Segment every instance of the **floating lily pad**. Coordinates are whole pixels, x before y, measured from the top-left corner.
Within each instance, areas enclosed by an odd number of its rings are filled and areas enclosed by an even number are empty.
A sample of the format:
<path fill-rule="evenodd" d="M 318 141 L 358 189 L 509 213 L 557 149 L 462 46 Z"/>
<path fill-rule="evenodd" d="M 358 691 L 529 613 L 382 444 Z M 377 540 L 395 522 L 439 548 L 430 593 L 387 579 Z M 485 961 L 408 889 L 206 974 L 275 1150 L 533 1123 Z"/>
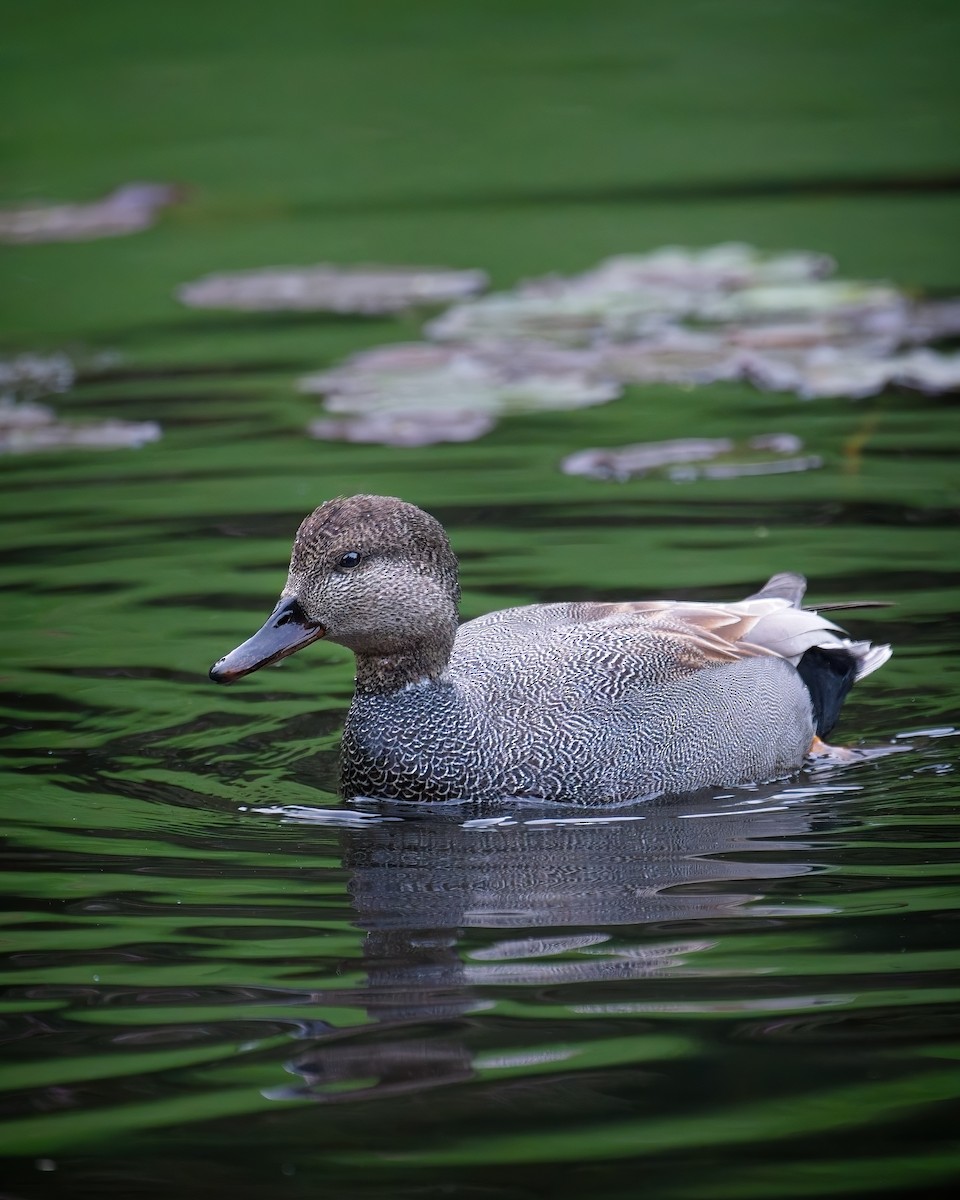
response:
<path fill-rule="evenodd" d="M 458 408 L 444 410 L 411 408 L 406 410 L 370 412 L 346 417 L 319 418 L 308 426 L 308 432 L 317 439 L 344 441 L 356 443 L 371 443 L 410 448 L 441 443 L 473 441 L 490 431 L 497 422 L 494 413 Z"/>
<path fill-rule="evenodd" d="M 616 448 L 583 450 L 568 456 L 560 465 L 564 473 L 603 480 L 628 481 L 655 472 L 677 482 L 686 482 L 699 478 L 723 479 L 811 470 L 823 465 L 821 459 L 813 455 L 799 455 L 804 443 L 794 435 L 787 433 L 760 434 L 742 444 L 726 438 L 693 438 L 634 444 Z M 765 458 L 757 457 L 761 453 L 774 456 Z"/>
<path fill-rule="evenodd" d="M 20 453 L 68 447 L 109 448 L 135 448 L 161 438 L 161 427 L 154 422 L 131 422 L 116 420 L 97 422 L 80 422 L 61 420 L 50 406 L 36 403 L 36 397 L 68 391 L 75 379 L 75 366 L 66 356 L 23 354 L 13 359 L 0 362 L 0 453 Z"/>
<path fill-rule="evenodd" d="M 787 284 L 750 286 L 722 293 L 706 293 L 691 302 L 690 315 L 700 320 L 719 323 L 751 321 L 815 318 L 822 315 L 858 327 L 868 326 L 871 316 L 901 316 L 905 322 L 908 305 L 906 299 L 894 288 L 887 285 L 841 280 L 820 280 Z"/>
<path fill-rule="evenodd" d="M 683 384 L 697 384 L 741 378 L 743 374 L 743 351 L 719 334 L 688 330 L 677 326 L 670 326 L 643 340 L 612 344 L 595 351 L 602 366 L 612 377 L 625 383 L 644 384 L 659 382 Z"/>
<path fill-rule="evenodd" d="M 489 340 L 547 340 L 566 346 L 592 346 L 602 339 L 628 340 L 653 333 L 688 313 L 690 308 L 690 294 L 682 289 L 646 288 L 626 295 L 558 292 L 527 295 L 522 292 L 497 294 L 451 308 L 426 326 L 427 336 L 442 342 L 483 342 Z"/>
<path fill-rule="evenodd" d="M 827 344 L 796 353 L 757 353 L 743 358 L 744 376 L 765 390 L 790 391 L 807 400 L 831 397 L 863 398 L 880 392 L 890 385 L 897 385 L 932 393 L 940 393 L 960 388 L 960 354 L 944 354 L 929 350 L 917 350 L 907 354 L 878 357 L 861 348 L 844 348 Z"/>
<path fill-rule="evenodd" d="M 944 354 L 929 350 L 917 350 L 889 361 L 891 369 L 890 381 L 899 385 L 935 394 L 960 389 L 960 353 Z"/>
<path fill-rule="evenodd" d="M 0 242 L 19 244 L 65 241 L 82 241 L 133 234 L 152 226 L 163 208 L 174 203 L 180 196 L 180 189 L 173 185 L 149 183 L 131 183 L 119 187 L 101 199 L 87 204 L 31 204 L 0 210 Z"/>
<path fill-rule="evenodd" d="M 328 263 L 304 267 L 279 267 L 209 275 L 180 287 L 175 294 L 182 304 L 196 308 L 250 311 L 324 311 L 345 314 L 377 315 L 394 313 L 421 306 L 451 303 L 482 292 L 488 281 L 483 271 L 411 266 L 336 266 Z"/>
<path fill-rule="evenodd" d="M 913 304 L 909 311 L 905 327 L 900 336 L 901 342 L 925 343 L 943 339 L 960 337 L 960 298 L 948 298 L 950 299 L 925 301 Z"/>
<path fill-rule="evenodd" d="M 566 344 L 589 345 L 600 339 L 627 340 L 648 335 L 671 320 L 700 316 L 702 310 L 730 295 L 753 289 L 766 292 L 818 286 L 814 281 L 834 271 L 834 262 L 826 255 L 800 253 L 767 256 L 746 245 L 728 244 L 702 250 L 669 247 L 644 255 L 616 256 L 583 273 L 571 277 L 551 276 L 524 282 L 511 292 L 496 294 L 452 308 L 427 326 L 428 336 L 441 341 L 474 341 L 486 338 L 546 338 Z"/>
<path fill-rule="evenodd" d="M 889 284 L 828 278 L 835 266 L 827 256 L 807 253 L 765 256 L 747 246 L 733 244 L 700 251 L 669 247 L 647 255 L 614 257 L 579 275 L 547 277 L 522 283 L 511 292 L 495 294 L 453 307 L 427 326 L 427 335 L 441 342 L 482 343 L 488 340 L 545 341 L 596 351 L 598 369 L 623 382 L 695 384 L 743 378 L 770 390 L 792 390 L 806 398 L 830 395 L 865 396 L 893 382 L 934 391 L 956 387 L 954 369 L 948 356 L 933 356 L 902 370 L 896 353 L 902 347 L 960 335 L 960 299 L 916 301 Z"/>
<path fill-rule="evenodd" d="M 578 276 L 546 276 L 521 283 L 513 290 L 458 303 L 425 326 L 430 342 L 386 346 L 357 355 L 338 368 L 303 378 L 301 390 L 326 395 L 325 410 L 351 418 L 349 422 L 320 421 L 312 428 L 316 436 L 359 438 L 406 445 L 465 438 L 468 428 L 489 429 L 491 421 L 470 422 L 466 415 L 559 409 L 607 402 L 626 385 L 671 384 L 694 386 L 719 381 L 744 381 L 769 391 L 789 391 L 804 399 L 869 396 L 893 384 L 937 393 L 960 387 L 958 356 L 909 347 L 960 335 L 960 299 L 916 300 L 889 284 L 830 278 L 836 264 L 826 255 L 803 252 L 767 256 L 746 245 L 731 244 L 700 250 L 671 247 L 645 254 L 610 258 Z M 430 412 L 449 414 L 449 438 L 442 424 L 433 437 L 427 427 Z M 811 459 L 800 456 L 791 467 L 770 465 L 769 470 L 811 469 Z M 396 416 L 396 423 L 371 420 L 378 413 Z M 742 469 L 754 473 L 762 468 L 753 462 Z"/>
<path fill-rule="evenodd" d="M 26 353 L 6 361 L 0 361 L 0 401 L 14 402 L 18 400 L 29 401 L 39 396 L 65 392 L 73 385 L 75 378 L 75 369 L 71 360 L 64 355 L 56 354 L 46 356 Z"/>
<path fill-rule="evenodd" d="M 116 420 L 97 422 L 78 422 L 59 420 L 53 410 L 45 406 L 27 402 L 18 404 L 4 401 L 0 403 L 0 453 L 22 453 L 75 447 L 97 449 L 138 448 L 161 437 L 161 428 L 156 422 L 132 422 Z"/>
<path fill-rule="evenodd" d="M 716 246 L 698 249 L 676 246 L 661 247 L 645 254 L 613 256 L 573 280 L 589 288 L 610 291 L 626 291 L 638 285 L 651 284 L 713 290 L 805 282 L 832 275 L 837 265 L 829 255 L 813 252 L 798 252 L 768 255 L 745 243 L 724 243 Z M 527 287 L 540 287 L 543 281 L 535 281 Z"/>
<path fill-rule="evenodd" d="M 440 441 L 465 441 L 489 431 L 502 413 L 576 408 L 609 402 L 619 394 L 622 387 L 605 376 L 595 355 L 548 346 L 502 344 L 471 347 L 444 347 L 413 343 L 384 347 L 358 354 L 337 369 L 304 377 L 299 384 L 302 391 L 324 395 L 326 412 L 351 416 L 351 421 L 318 420 L 309 428 L 313 436 L 399 445 L 422 445 Z"/>

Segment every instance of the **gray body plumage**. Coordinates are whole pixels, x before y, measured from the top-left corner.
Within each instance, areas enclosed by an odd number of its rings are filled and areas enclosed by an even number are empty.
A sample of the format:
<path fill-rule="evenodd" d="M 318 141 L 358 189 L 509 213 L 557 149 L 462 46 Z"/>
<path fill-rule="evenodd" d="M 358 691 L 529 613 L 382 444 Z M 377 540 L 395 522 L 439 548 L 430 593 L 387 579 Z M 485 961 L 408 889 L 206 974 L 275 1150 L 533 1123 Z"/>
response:
<path fill-rule="evenodd" d="M 341 753 L 341 782 L 344 795 L 410 800 L 485 799 L 522 796 L 582 804 L 608 803 L 780 778 L 800 768 L 817 732 L 828 732 L 852 683 L 880 667 L 890 655 L 889 647 L 851 641 L 823 615 L 801 608 L 805 579 L 783 572 L 743 601 L 718 604 L 668 601 L 534 605 L 498 611 L 458 626 L 458 564 L 439 521 L 416 507 L 391 497 L 357 496 L 326 502 L 302 523 L 295 540 L 288 578 L 275 612 L 260 631 L 213 666 L 211 677 L 226 683 L 324 637 L 352 649 L 357 659 L 356 691 L 346 720 Z"/>
<path fill-rule="evenodd" d="M 462 625 L 445 676 L 386 694 L 356 694 L 348 714 L 342 748 L 342 789 L 346 795 L 386 796 L 411 800 L 527 796 L 584 804 L 610 803 L 652 795 L 777 778 L 798 769 L 812 742 L 814 727 L 810 695 L 792 664 L 778 657 L 752 657 L 722 664 L 698 658 L 685 641 L 639 631 L 631 615 L 584 622 L 580 614 L 588 605 L 544 605 L 501 611 Z"/>

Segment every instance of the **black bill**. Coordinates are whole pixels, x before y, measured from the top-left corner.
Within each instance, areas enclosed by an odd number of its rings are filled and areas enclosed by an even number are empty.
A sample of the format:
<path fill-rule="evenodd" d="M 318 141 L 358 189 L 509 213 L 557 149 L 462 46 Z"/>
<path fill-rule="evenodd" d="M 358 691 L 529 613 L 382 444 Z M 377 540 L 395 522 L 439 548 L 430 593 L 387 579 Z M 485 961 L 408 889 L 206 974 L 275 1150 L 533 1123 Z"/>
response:
<path fill-rule="evenodd" d="M 265 624 L 253 636 L 215 663 L 209 673 L 211 679 L 220 683 L 230 683 L 262 667 L 275 663 L 325 635 L 325 628 L 321 625 L 307 620 L 296 599 L 282 599 Z"/>

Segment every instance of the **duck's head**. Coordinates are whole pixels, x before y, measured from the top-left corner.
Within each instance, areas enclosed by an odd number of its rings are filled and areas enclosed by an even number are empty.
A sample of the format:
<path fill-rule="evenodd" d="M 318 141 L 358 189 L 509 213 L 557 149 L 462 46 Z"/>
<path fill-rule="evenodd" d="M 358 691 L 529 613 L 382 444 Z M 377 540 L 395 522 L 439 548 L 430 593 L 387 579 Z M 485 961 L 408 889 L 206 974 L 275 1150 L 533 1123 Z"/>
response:
<path fill-rule="evenodd" d="M 404 663 L 407 675 L 436 675 L 445 667 L 456 630 L 459 595 L 457 562 L 440 522 L 420 509 L 393 497 L 362 495 L 326 501 L 301 523 L 294 542 L 288 577 L 276 608 L 260 630 L 212 666 L 209 677 L 225 684 L 281 659 L 322 637 L 350 648 L 359 658 Z"/>

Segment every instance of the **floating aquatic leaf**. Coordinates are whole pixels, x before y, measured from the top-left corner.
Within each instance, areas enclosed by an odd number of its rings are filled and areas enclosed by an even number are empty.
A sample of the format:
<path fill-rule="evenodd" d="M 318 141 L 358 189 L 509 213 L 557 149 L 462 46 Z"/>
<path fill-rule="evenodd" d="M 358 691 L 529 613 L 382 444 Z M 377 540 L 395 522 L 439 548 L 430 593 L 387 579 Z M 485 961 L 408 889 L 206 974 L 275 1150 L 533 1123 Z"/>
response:
<path fill-rule="evenodd" d="M 643 475 L 652 470 L 676 463 L 689 463 L 711 458 L 733 449 L 733 442 L 729 439 L 688 438 L 648 443 L 639 443 L 615 449 L 587 449 L 568 456 L 562 463 L 563 472 L 570 475 L 581 475 L 594 478 L 625 480 Z"/>
<path fill-rule="evenodd" d="M 0 210 L 0 242 L 20 244 L 60 241 L 81 241 L 132 234 L 147 228 L 154 224 L 161 209 L 174 203 L 180 196 L 180 189 L 173 185 L 149 183 L 131 183 L 117 188 L 100 200 L 84 204 L 31 204 Z"/>
<path fill-rule="evenodd" d="M 960 353 L 944 354 L 928 350 L 917 350 L 912 353 L 900 356 L 891 361 L 892 370 L 891 381 L 901 385 L 931 393 L 938 393 L 960 389 Z"/>
<path fill-rule="evenodd" d="M 399 447 L 417 447 L 445 442 L 462 442 L 474 440 L 490 431 L 497 422 L 494 413 L 456 408 L 441 412 L 434 408 L 371 412 L 339 418 L 321 418 L 308 425 L 310 435 L 323 440 L 335 440 L 359 443 L 374 443 Z"/>
<path fill-rule="evenodd" d="M 568 456 L 560 466 L 564 473 L 604 480 L 628 481 L 656 470 L 675 482 L 685 482 L 700 478 L 723 479 L 809 470 L 821 466 L 821 460 L 814 455 L 800 456 L 796 453 L 802 449 L 802 441 L 792 433 L 759 434 L 740 445 L 728 438 L 693 438 L 634 444 L 617 448 L 583 450 Z M 753 457 L 759 451 L 771 452 L 781 457 L 763 460 Z M 740 462 L 730 458 L 735 454 L 746 457 Z"/>
<path fill-rule="evenodd" d="M 827 344 L 794 354 L 780 353 L 753 354 L 744 359 L 744 376 L 765 390 L 790 391 L 807 400 L 834 397 L 861 398 L 876 394 L 893 384 L 933 393 L 940 393 L 960 388 L 960 354 L 944 354 L 929 350 L 917 350 L 904 355 L 876 357 L 863 349 L 838 347 Z"/>
<path fill-rule="evenodd" d="M 960 299 L 916 301 L 889 284 L 827 278 L 835 268 L 830 257 L 809 252 L 766 256 L 746 245 L 732 244 L 699 250 L 670 247 L 648 254 L 617 256 L 573 277 L 548 276 L 523 282 L 513 290 L 456 304 L 426 326 L 431 342 L 382 347 L 356 356 L 338 368 L 303 378 L 301 390 L 326 395 L 326 411 L 354 418 L 351 422 L 319 421 L 316 435 L 399 441 L 398 429 L 420 430 L 403 437 L 427 440 L 426 413 L 464 413 L 452 424 L 458 441 L 468 428 L 489 429 L 489 421 L 468 422 L 465 415 L 583 406 L 612 400 L 626 384 L 672 383 L 688 386 L 738 379 L 770 391 L 791 391 L 805 400 L 829 396 L 866 397 L 894 384 L 937 393 L 958 387 L 957 356 L 924 349 L 903 354 L 903 348 L 960 334 Z M 792 462 L 744 463 L 742 473 L 811 469 L 813 459 L 794 455 Z M 741 469 L 735 464 L 717 464 L 716 477 Z M 372 420 L 378 413 L 396 417 L 397 425 Z M 439 428 L 435 440 L 454 440 Z"/>
<path fill-rule="evenodd" d="M 960 297 L 951 299 L 923 301 L 912 305 L 907 315 L 905 326 L 900 337 L 900 341 L 919 343 L 936 341 L 942 339 L 960 337 Z"/>
<path fill-rule="evenodd" d="M 743 353 L 719 334 L 688 330 L 673 325 L 644 340 L 611 344 L 597 351 L 598 359 L 609 375 L 626 383 L 643 384 L 657 382 L 694 384 L 741 378 L 743 374 Z"/>
<path fill-rule="evenodd" d="M 130 422 L 115 420 L 100 422 L 78 422 L 59 420 L 52 407 L 34 402 L 37 396 L 67 391 L 75 380 L 74 364 L 63 355 L 22 354 L 12 360 L 0 361 L 0 453 L 19 453 L 67 447 L 109 448 L 138 447 L 161 437 L 160 427 L 154 422 Z"/>
<path fill-rule="evenodd" d="M 568 280 L 553 276 L 520 285 L 526 294 L 549 290 L 558 284 L 567 290 L 574 289 L 606 294 L 628 292 L 651 285 L 670 288 L 724 290 L 753 286 L 803 282 L 831 275 L 837 266 L 831 256 L 803 251 L 769 256 L 744 243 L 726 243 L 700 249 L 677 246 L 661 247 L 645 254 L 619 255 L 606 259 L 595 267 Z"/>
<path fill-rule="evenodd" d="M 762 320 L 773 318 L 779 321 L 792 318 L 816 317 L 823 315 L 850 322 L 866 322 L 871 314 L 902 314 L 905 319 L 908 306 L 905 298 L 894 288 L 887 285 L 841 280 L 818 280 L 791 284 L 751 286 L 723 293 L 705 293 L 691 304 L 690 314 L 700 320 L 725 323 Z"/>
<path fill-rule="evenodd" d="M 955 386 L 949 360 L 928 359 L 915 371 L 899 371 L 892 362 L 901 346 L 960 335 L 960 299 L 915 301 L 889 284 L 826 278 L 835 266 L 827 256 L 806 253 L 766 256 L 747 246 L 732 244 L 699 251 L 670 247 L 646 255 L 614 257 L 579 275 L 546 277 L 521 283 L 516 289 L 456 305 L 427 326 L 427 335 L 441 342 L 482 343 L 488 340 L 546 340 L 599 352 L 598 369 L 626 383 L 672 382 L 686 385 L 743 378 L 770 390 L 793 390 L 807 398 L 829 395 L 868 396 L 893 380 L 932 390 Z"/>
<path fill-rule="evenodd" d="M 209 275 L 181 286 L 176 293 L 180 302 L 190 307 L 250 311 L 320 311 L 366 315 L 391 314 L 419 306 L 450 303 L 481 292 L 488 282 L 483 271 L 411 266 L 339 266 L 323 263 L 305 267 L 278 267 Z"/>
<path fill-rule="evenodd" d="M 431 442 L 468 440 L 488 431 L 503 412 L 567 409 L 605 403 L 619 395 L 620 386 L 602 375 L 595 355 L 548 346 L 502 344 L 453 348 L 416 344 L 405 344 L 359 353 L 337 369 L 302 378 L 301 390 L 326 396 L 325 411 L 354 417 L 350 422 L 322 420 L 311 425 L 313 436 L 362 441 L 380 441 L 394 445 L 423 445 Z"/>
<path fill-rule="evenodd" d="M 567 346 L 591 346 L 602 338 L 632 339 L 650 334 L 689 312 L 690 294 L 682 289 L 650 287 L 625 295 L 558 292 L 527 295 L 522 292 L 496 294 L 451 308 L 425 327 L 428 336 L 443 342 L 479 342 L 510 339 L 535 341 L 548 340 Z"/>
<path fill-rule="evenodd" d="M 77 422 L 58 420 L 53 411 L 45 406 L 27 403 L 16 404 L 4 400 L 0 405 L 0 453 L 23 453 L 72 447 L 99 449 L 126 448 L 138 448 L 161 437 L 160 426 L 154 422 L 133 422 L 114 420 L 99 422 Z"/>
<path fill-rule="evenodd" d="M 672 320 L 700 315 L 701 308 L 743 289 L 772 290 L 818 286 L 813 282 L 834 269 L 833 261 L 825 255 L 798 253 L 767 257 L 746 245 L 728 244 L 702 250 L 669 247 L 643 255 L 616 256 L 583 273 L 572 277 L 550 276 L 524 282 L 511 292 L 496 294 L 452 308 L 427 326 L 428 336 L 441 341 L 474 341 L 486 338 L 546 338 L 570 345 L 590 345 L 599 339 L 628 340 L 648 335 Z"/>
<path fill-rule="evenodd" d="M 28 401 L 18 403 L 4 397 L 0 402 L 0 429 L 5 431 L 10 430 L 31 429 L 39 426 L 48 425 L 55 420 L 55 415 L 52 409 L 47 406 Z"/>
<path fill-rule="evenodd" d="M 756 476 L 803 472 L 822 467 L 822 460 L 819 456 L 808 455 L 772 460 L 760 461 L 708 463 L 704 465 L 670 469 L 667 476 L 677 482 L 689 482 L 699 478 L 725 480 Z"/>
<path fill-rule="evenodd" d="M 790 433 L 774 433 L 757 435 L 749 439 L 747 445 L 752 450 L 770 450 L 779 454 L 788 455 L 795 454 L 803 448 L 803 442 L 798 436 Z"/>
<path fill-rule="evenodd" d="M 757 354 L 745 359 L 745 376 L 764 390 L 791 391 L 806 400 L 834 396 L 861 398 L 878 393 L 887 385 L 890 377 L 889 361 L 826 345 L 794 354 Z"/>
<path fill-rule="evenodd" d="M 26 353 L 6 361 L 0 361 L 0 401 L 31 400 L 39 396 L 67 391 L 72 386 L 75 379 L 75 370 L 72 361 L 62 354 L 40 355 Z"/>

